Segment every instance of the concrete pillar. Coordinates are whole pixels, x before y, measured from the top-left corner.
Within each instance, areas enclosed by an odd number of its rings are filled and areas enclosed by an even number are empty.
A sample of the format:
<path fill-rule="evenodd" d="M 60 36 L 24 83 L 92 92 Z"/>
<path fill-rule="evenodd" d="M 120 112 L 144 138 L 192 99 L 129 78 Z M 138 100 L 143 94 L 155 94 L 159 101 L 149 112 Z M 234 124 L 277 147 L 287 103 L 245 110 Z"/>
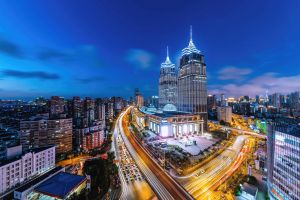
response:
<path fill-rule="evenodd" d="M 176 125 L 172 125 L 172 130 L 174 138 L 178 137 L 177 136 L 176 131 Z"/>
<path fill-rule="evenodd" d="M 204 123 L 202 121 L 201 126 L 201 134 L 203 137 L 204 131 Z"/>
<path fill-rule="evenodd" d="M 158 126 L 158 132 L 160 136 L 161 134 L 161 129 L 159 124 Z"/>
<path fill-rule="evenodd" d="M 178 125 L 178 134 L 180 138 L 182 134 L 182 126 L 180 125 Z"/>
<path fill-rule="evenodd" d="M 195 133 L 195 124 L 193 122 L 192 127 L 192 132 L 194 136 Z"/>

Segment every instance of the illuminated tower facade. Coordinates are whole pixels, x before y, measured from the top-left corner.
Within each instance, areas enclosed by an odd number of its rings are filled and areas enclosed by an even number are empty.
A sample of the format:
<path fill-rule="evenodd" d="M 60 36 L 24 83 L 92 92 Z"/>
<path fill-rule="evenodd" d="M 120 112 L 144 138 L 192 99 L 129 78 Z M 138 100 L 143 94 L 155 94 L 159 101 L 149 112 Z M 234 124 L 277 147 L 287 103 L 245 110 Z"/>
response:
<path fill-rule="evenodd" d="M 167 50 L 167 56 L 165 61 L 161 65 L 160 71 L 159 86 L 159 107 L 162 108 L 167 104 L 171 104 L 176 105 L 177 95 L 177 76 L 175 66 L 170 60 L 168 51 L 168 47 Z"/>
<path fill-rule="evenodd" d="M 179 111 L 189 112 L 195 114 L 199 114 L 204 121 L 204 128 L 207 129 L 207 82 L 206 65 L 204 59 L 204 55 L 196 47 L 193 42 L 192 35 L 192 28 L 191 26 L 190 35 L 190 39 L 188 47 L 184 48 L 182 51 L 182 55 L 180 61 L 178 76 L 178 99 L 177 106 Z"/>

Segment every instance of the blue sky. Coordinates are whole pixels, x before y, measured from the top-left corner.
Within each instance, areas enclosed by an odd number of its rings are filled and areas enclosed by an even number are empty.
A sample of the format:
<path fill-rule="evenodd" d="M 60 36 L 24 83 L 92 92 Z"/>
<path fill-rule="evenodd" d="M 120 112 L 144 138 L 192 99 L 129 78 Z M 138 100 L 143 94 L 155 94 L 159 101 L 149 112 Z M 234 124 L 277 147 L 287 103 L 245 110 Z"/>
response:
<path fill-rule="evenodd" d="M 254 0 L 250 1 L 227 1 L 205 0 L 185 1 L 99 0 L 54 0 L 50 1 L 42 0 L 0 0 L 0 98 L 29 97 L 59 95 L 69 97 L 75 95 L 101 97 L 113 95 L 127 97 L 132 96 L 134 88 L 138 87 L 145 96 L 157 94 L 160 63 L 165 60 L 166 52 L 166 46 L 168 45 L 172 62 L 178 65 L 181 50 L 187 46 L 189 38 L 189 26 L 193 24 L 193 38 L 195 45 L 205 54 L 208 74 L 208 85 L 210 93 L 219 93 L 223 92 L 228 96 L 253 95 L 257 94 L 263 95 L 265 91 L 286 93 L 300 89 L 300 11 L 300 0 L 284 1 L 275 0 L 269 1 Z"/>

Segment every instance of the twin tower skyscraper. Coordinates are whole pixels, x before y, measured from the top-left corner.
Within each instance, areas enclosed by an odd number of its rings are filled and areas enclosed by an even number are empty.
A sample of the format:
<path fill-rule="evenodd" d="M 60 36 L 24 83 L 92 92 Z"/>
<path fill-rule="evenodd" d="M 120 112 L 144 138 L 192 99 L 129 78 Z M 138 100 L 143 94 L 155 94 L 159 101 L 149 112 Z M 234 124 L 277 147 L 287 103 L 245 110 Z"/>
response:
<path fill-rule="evenodd" d="M 169 57 L 169 52 L 167 48 L 167 56 L 165 61 L 161 65 L 160 71 L 159 86 L 159 107 L 162 108 L 167 105 L 172 104 L 176 106 L 178 111 L 186 112 L 188 113 L 199 114 L 203 120 L 207 121 L 207 82 L 206 65 L 204 60 L 204 56 L 201 51 L 197 49 L 193 42 L 192 33 L 192 28 L 191 26 L 190 34 L 190 38 L 188 46 L 182 50 L 182 53 L 178 70 L 176 69 L 175 64 L 172 63 Z"/>

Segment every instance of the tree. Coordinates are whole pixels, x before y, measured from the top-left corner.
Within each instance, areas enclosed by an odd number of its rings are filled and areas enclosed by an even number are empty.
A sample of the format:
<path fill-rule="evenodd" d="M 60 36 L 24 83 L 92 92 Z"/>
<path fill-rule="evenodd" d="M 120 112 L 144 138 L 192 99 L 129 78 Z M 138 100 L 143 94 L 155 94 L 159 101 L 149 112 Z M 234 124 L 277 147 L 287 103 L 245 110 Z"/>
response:
<path fill-rule="evenodd" d="M 253 185 L 257 185 L 258 181 L 257 181 L 256 177 L 252 176 L 248 176 L 247 181 L 249 184 Z"/>
<path fill-rule="evenodd" d="M 79 194 L 75 193 L 73 194 L 68 198 L 66 199 L 69 200 L 88 200 L 87 195 L 86 197 L 87 192 L 86 189 L 83 189 Z"/>
<path fill-rule="evenodd" d="M 86 161 L 83 170 L 85 174 L 91 175 L 91 192 L 89 196 L 92 200 L 93 199 L 98 196 L 102 196 L 108 191 L 110 184 L 110 174 L 111 168 L 109 164 L 108 160 L 103 160 L 99 158 L 100 159 L 95 159 Z"/>
<path fill-rule="evenodd" d="M 226 125 L 226 124 L 222 119 L 220 122 L 220 125 Z"/>

